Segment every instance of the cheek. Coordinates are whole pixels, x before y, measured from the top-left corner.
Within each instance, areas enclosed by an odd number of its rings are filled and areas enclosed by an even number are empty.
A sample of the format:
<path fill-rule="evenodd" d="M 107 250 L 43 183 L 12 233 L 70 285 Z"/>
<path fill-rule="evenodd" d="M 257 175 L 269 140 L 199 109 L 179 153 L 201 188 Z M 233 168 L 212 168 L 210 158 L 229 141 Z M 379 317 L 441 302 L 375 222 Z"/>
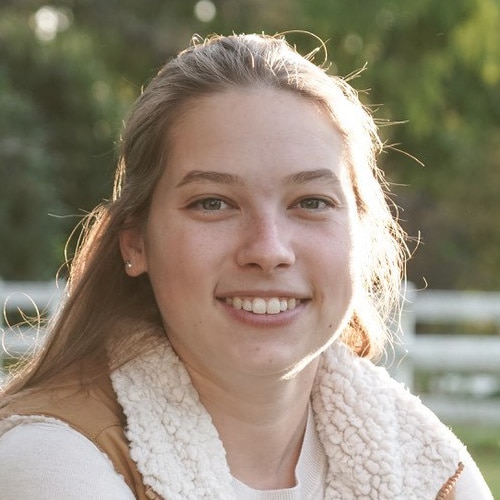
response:
<path fill-rule="evenodd" d="M 148 271 L 152 283 L 155 288 L 161 287 L 163 292 L 168 288 L 168 284 L 180 279 L 189 258 L 186 252 L 186 242 L 182 234 L 177 232 L 166 224 L 159 225 L 152 222 L 148 229 L 148 233 L 145 240 L 145 248 L 147 257 Z"/>
<path fill-rule="evenodd" d="M 339 306 L 346 301 L 351 294 L 355 286 L 356 276 L 358 269 L 355 245 L 353 243 L 349 230 L 346 226 L 342 231 L 337 230 L 330 234 L 325 234 L 317 241 L 315 246 L 306 253 L 309 264 L 309 268 L 313 274 L 313 279 L 317 284 L 318 288 L 323 288 L 325 294 L 330 297 L 326 300 L 330 302 L 333 296 L 335 300 L 339 300 Z"/>
<path fill-rule="evenodd" d="M 210 271 L 214 268 L 213 261 L 215 256 L 214 243 L 205 237 L 203 231 L 180 227 L 173 224 L 163 226 L 162 230 L 154 233 L 155 237 L 150 238 L 147 245 L 148 259 L 148 265 L 152 279 L 161 283 L 164 293 L 179 295 L 182 291 L 183 295 L 190 289 L 194 294 L 200 287 L 201 282 L 210 275 Z"/>
<path fill-rule="evenodd" d="M 344 220 L 328 238 L 328 240 L 323 242 L 326 249 L 320 268 L 317 272 L 323 272 L 325 277 L 327 276 L 332 283 L 332 286 L 338 290 L 339 284 L 345 289 L 347 293 L 356 289 L 359 283 L 360 269 L 362 265 L 360 261 L 360 254 L 363 250 L 363 246 L 360 235 L 361 236 L 357 222 L 351 218 Z"/>

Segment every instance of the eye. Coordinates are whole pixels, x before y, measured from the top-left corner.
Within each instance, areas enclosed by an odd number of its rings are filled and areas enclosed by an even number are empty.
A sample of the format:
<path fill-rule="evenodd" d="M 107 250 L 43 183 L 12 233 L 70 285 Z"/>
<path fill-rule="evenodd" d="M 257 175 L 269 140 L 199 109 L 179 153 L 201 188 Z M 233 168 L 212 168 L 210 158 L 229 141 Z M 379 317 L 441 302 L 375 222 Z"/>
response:
<path fill-rule="evenodd" d="M 209 212 L 213 212 L 223 210 L 229 208 L 229 205 L 223 200 L 219 198 L 211 197 L 199 199 L 189 205 L 189 208 L 192 208 Z"/>
<path fill-rule="evenodd" d="M 318 211 L 325 210 L 332 207 L 333 203 L 329 200 L 321 198 L 309 197 L 311 198 L 305 198 L 298 201 L 296 205 L 299 208 L 312 211 Z"/>

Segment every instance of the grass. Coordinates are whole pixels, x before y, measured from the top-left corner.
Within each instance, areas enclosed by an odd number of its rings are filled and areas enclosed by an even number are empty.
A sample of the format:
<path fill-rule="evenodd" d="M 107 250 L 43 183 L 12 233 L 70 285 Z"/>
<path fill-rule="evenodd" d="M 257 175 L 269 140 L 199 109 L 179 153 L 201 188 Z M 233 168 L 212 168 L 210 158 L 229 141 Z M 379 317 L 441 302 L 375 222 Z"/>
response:
<path fill-rule="evenodd" d="M 492 492 L 494 498 L 500 498 L 500 425 L 496 427 L 472 424 L 467 426 L 463 425 L 453 425 L 452 428 L 455 433 L 467 447 L 476 462 Z"/>

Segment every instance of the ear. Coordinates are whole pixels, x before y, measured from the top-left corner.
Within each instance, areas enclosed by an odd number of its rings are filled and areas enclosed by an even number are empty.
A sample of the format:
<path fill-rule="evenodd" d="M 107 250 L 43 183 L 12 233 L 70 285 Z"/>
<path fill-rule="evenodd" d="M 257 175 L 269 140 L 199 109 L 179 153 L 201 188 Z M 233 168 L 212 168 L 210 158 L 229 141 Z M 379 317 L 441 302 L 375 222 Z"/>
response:
<path fill-rule="evenodd" d="M 119 232 L 119 240 L 121 253 L 125 264 L 125 272 L 132 277 L 136 277 L 148 271 L 148 266 L 146 248 L 142 228 L 138 226 L 133 226 Z"/>

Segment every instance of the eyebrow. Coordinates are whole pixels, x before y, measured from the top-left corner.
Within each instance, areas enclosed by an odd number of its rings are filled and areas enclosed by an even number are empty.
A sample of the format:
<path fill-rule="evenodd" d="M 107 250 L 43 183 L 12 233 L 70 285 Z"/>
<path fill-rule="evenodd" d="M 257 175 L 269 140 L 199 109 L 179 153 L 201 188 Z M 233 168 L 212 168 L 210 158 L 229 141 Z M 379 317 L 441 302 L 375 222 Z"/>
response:
<path fill-rule="evenodd" d="M 202 182 L 231 185 L 245 185 L 244 179 L 237 175 L 213 171 L 208 171 L 192 170 L 186 174 L 180 182 L 176 186 L 177 188 L 189 184 L 196 182 Z M 311 170 L 303 171 L 285 177 L 285 184 L 290 185 L 304 184 L 316 180 L 322 180 L 336 183 L 340 182 L 338 177 L 332 170 L 326 169 Z"/>
<path fill-rule="evenodd" d="M 285 178 L 285 183 L 289 185 L 298 184 L 305 184 L 305 183 L 317 180 L 322 180 L 337 183 L 341 182 L 338 177 L 332 170 L 326 169 L 317 169 L 313 170 L 302 171 L 295 174 L 290 175 Z"/>
<path fill-rule="evenodd" d="M 231 174 L 214 171 L 208 171 L 192 170 L 186 174 L 183 178 L 175 187 L 180 187 L 191 183 L 198 182 L 206 182 L 222 184 L 230 184 L 244 185 L 244 180 L 239 176 Z"/>

